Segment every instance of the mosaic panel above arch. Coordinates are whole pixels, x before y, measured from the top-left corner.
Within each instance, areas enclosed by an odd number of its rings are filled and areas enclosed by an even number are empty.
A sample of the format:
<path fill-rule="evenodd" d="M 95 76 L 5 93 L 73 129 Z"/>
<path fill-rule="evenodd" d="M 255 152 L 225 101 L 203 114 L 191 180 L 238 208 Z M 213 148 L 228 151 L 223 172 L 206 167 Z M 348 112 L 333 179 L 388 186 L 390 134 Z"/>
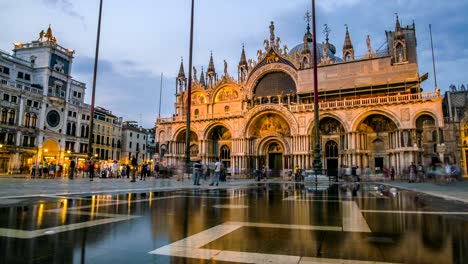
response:
<path fill-rule="evenodd" d="M 357 131 L 365 133 L 375 133 L 388 132 L 395 131 L 398 129 L 396 125 L 392 120 L 387 117 L 383 115 L 377 114 L 373 114 L 368 116 L 359 124 Z"/>
<path fill-rule="evenodd" d="M 274 113 L 266 113 L 256 118 L 253 122 L 249 128 L 249 135 L 252 137 L 263 137 L 270 134 L 278 134 L 284 136 L 289 136 L 291 135 L 289 126 L 285 119 L 279 115 Z"/>
<path fill-rule="evenodd" d="M 231 101 L 239 99 L 239 92 L 234 88 L 230 86 L 226 86 L 218 90 L 214 98 L 214 103 L 226 101 Z"/>
<path fill-rule="evenodd" d="M 207 103 L 207 99 L 206 95 L 200 92 L 197 92 L 192 94 L 192 105 L 202 105 Z"/>
<path fill-rule="evenodd" d="M 222 125 L 217 125 L 213 127 L 212 127 L 207 134 L 207 139 L 214 140 L 228 140 L 232 139 L 232 134 L 230 130 L 224 126 Z"/>
<path fill-rule="evenodd" d="M 187 130 L 183 129 L 177 134 L 176 139 L 176 141 L 183 142 L 185 142 L 186 136 L 186 131 Z M 194 131 L 190 131 L 190 142 L 198 142 L 198 136 Z"/>
<path fill-rule="evenodd" d="M 336 119 L 332 117 L 325 117 L 320 120 L 319 126 L 320 134 L 323 135 L 333 135 L 340 134 L 344 132 L 345 132 L 344 127 L 341 122 Z"/>
<path fill-rule="evenodd" d="M 294 115 L 291 114 L 288 110 L 281 106 L 272 104 L 266 104 L 264 105 L 259 105 L 250 110 L 245 116 L 241 129 L 246 137 L 250 136 L 249 135 L 250 128 L 260 115 L 269 114 L 275 114 L 279 116 L 285 120 L 287 125 L 289 129 L 290 135 L 294 135 L 298 134 L 298 123 Z"/>

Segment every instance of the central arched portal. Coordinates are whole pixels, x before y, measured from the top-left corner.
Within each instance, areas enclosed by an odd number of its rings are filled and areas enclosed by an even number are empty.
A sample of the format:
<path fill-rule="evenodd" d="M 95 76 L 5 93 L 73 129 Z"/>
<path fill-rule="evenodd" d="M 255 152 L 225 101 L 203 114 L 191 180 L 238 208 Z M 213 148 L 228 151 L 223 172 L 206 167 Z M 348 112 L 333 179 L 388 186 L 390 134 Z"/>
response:
<path fill-rule="evenodd" d="M 283 154 L 284 150 L 281 144 L 277 141 L 272 141 L 266 145 L 266 166 L 269 170 L 270 174 L 269 176 L 276 177 L 280 177 L 284 166 L 283 161 Z"/>

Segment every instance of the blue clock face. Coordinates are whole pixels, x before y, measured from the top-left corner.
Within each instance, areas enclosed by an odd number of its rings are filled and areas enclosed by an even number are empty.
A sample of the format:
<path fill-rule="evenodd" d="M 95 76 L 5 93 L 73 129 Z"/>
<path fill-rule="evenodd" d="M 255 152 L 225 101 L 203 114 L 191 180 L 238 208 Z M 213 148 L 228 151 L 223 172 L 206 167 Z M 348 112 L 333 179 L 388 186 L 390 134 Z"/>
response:
<path fill-rule="evenodd" d="M 46 121 L 47 119 L 47 124 L 51 127 L 57 127 L 60 123 L 60 115 L 56 110 L 52 110 L 47 113 Z"/>

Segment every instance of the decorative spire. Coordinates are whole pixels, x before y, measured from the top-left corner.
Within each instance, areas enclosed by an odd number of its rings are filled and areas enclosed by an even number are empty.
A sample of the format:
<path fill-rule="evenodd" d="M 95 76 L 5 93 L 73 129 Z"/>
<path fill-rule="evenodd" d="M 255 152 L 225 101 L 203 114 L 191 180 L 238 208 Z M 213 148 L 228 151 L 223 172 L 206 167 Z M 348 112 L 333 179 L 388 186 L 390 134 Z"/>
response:
<path fill-rule="evenodd" d="M 348 28 L 348 25 L 345 25 L 346 29 L 345 42 L 344 40 L 343 51 L 343 60 L 346 61 L 354 60 L 354 49 L 351 40 Z"/>
<path fill-rule="evenodd" d="M 248 71 L 248 64 L 245 53 L 244 44 L 242 44 L 242 49 L 241 58 L 238 67 L 238 79 L 240 82 L 244 82 L 246 79 Z"/>
<path fill-rule="evenodd" d="M 181 62 L 179 72 L 178 74 L 178 78 L 183 79 L 185 79 L 185 75 L 183 63 L 183 58 L 181 58 Z"/>
<path fill-rule="evenodd" d="M 214 66 L 212 53 L 211 51 L 209 65 L 207 71 L 207 73 L 215 73 L 215 68 Z"/>
<path fill-rule="evenodd" d="M 240 66 L 248 66 L 247 62 L 244 48 L 244 43 L 242 46 L 242 51 L 240 60 L 239 65 Z"/>
<path fill-rule="evenodd" d="M 270 45 L 271 47 L 275 46 L 275 34 L 274 32 L 275 28 L 274 23 L 272 20 L 271 23 L 269 27 L 270 31 Z"/>
<path fill-rule="evenodd" d="M 403 39 L 405 37 L 404 34 L 403 29 L 402 31 L 401 27 L 398 14 L 396 12 L 395 16 L 396 14 L 396 21 L 395 34 L 395 38 L 398 39 Z"/>
<path fill-rule="evenodd" d="M 310 27 L 311 16 L 308 10 L 304 18 L 306 20 L 307 24 L 307 30 L 304 36 L 304 41 L 306 41 L 310 43 L 313 42 L 313 36 L 310 31 L 311 28 Z"/>
<path fill-rule="evenodd" d="M 352 49 L 353 49 L 353 47 L 350 36 L 348 29 L 348 27 L 346 24 L 346 32 L 345 39 L 343 47 L 343 50 Z"/>
<path fill-rule="evenodd" d="M 206 88 L 205 76 L 203 75 L 205 75 L 204 72 L 203 66 L 202 65 L 202 70 L 200 76 L 200 84 L 204 87 Z"/>

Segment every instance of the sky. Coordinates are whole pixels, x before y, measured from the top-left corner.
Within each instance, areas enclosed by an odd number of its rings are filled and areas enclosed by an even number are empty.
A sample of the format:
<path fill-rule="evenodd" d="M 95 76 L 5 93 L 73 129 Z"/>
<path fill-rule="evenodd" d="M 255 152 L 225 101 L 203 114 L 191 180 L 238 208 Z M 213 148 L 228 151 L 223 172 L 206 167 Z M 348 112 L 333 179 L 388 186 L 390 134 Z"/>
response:
<path fill-rule="evenodd" d="M 190 26 L 190 0 L 103 0 L 103 9 L 98 74 L 96 90 L 96 105 L 104 107 L 127 120 L 133 120 L 148 128 L 152 128 L 159 113 L 159 96 L 162 79 L 161 117 L 170 116 L 174 113 L 175 81 L 182 57 L 187 76 Z M 357 57 L 366 53 L 366 36 L 370 35 L 373 48 L 377 49 L 385 43 L 385 31 L 393 31 L 395 27 L 395 12 L 399 15 L 403 27 L 415 23 L 418 43 L 418 58 L 420 74 L 429 73 L 429 78 L 423 85 L 424 91 L 434 91 L 434 84 L 429 23 L 432 27 L 438 85 L 442 91 L 446 91 L 450 84 L 460 85 L 468 82 L 465 74 L 468 63 L 468 23 L 465 14 L 468 9 L 468 0 L 439 1 L 441 0 L 316 0 L 318 42 L 324 42 L 323 25 L 327 24 L 331 29 L 330 42 L 336 46 L 339 56 L 343 43 L 347 23 Z M 193 63 L 199 75 L 202 67 L 207 68 L 211 51 L 217 72 L 221 74 L 224 68 L 223 60 L 227 61 L 229 74 L 237 77 L 237 68 L 243 43 L 248 57 L 256 59 L 256 51 L 263 47 L 263 40 L 269 38 L 269 21 L 275 22 L 275 34 L 282 39 L 282 43 L 292 48 L 301 42 L 306 29 L 305 13 L 311 10 L 311 0 L 195 0 L 194 52 Z M 50 23 L 59 45 L 76 51 L 72 71 L 73 79 L 87 83 L 86 103 L 91 101 L 92 80 L 98 17 L 99 0 L 20 0 L 14 1 L 0 0 L 1 18 L 0 50 L 11 52 L 14 42 L 26 43 L 37 39 L 40 31 L 46 29 Z"/>

